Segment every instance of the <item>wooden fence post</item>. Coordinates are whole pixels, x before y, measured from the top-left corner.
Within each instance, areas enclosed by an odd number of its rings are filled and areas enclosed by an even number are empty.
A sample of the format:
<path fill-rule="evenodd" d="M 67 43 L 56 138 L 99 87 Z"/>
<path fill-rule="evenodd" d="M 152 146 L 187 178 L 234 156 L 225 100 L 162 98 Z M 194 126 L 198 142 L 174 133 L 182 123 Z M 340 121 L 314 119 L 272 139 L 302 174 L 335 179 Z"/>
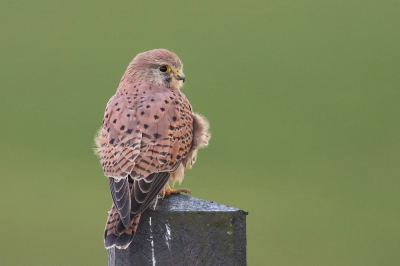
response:
<path fill-rule="evenodd" d="M 112 248 L 108 250 L 108 266 L 114 266 L 167 266 L 172 265 L 176 266 L 183 265 L 187 266 L 196 265 L 246 265 L 246 218 L 247 212 L 228 206 L 184 195 L 172 195 L 159 200 L 154 211 L 153 204 L 142 214 L 137 232 L 132 243 L 127 249 L 123 250 Z"/>

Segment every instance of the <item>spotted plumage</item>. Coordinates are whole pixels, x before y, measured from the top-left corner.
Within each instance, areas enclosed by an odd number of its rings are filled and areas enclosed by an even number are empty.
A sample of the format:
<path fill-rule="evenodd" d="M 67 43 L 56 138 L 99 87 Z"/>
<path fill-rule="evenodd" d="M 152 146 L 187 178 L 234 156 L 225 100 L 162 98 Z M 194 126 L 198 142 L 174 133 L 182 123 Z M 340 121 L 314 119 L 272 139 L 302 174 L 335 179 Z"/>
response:
<path fill-rule="evenodd" d="M 192 166 L 196 159 L 198 148 L 207 145 L 209 140 L 208 123 L 202 116 L 193 113 L 191 105 L 183 93 L 179 90 L 185 80 L 180 59 L 173 53 L 164 49 L 156 49 L 137 55 L 129 65 L 120 83 L 116 93 L 107 104 L 102 125 L 96 138 L 97 147 L 96 151 L 100 158 L 104 174 L 108 177 L 113 203 L 107 222 L 104 236 L 106 249 L 114 246 L 121 248 L 126 248 L 132 240 L 139 221 L 140 215 L 159 194 L 165 194 L 178 193 L 183 190 L 173 190 L 169 188 L 168 179 L 181 182 L 186 168 Z"/>

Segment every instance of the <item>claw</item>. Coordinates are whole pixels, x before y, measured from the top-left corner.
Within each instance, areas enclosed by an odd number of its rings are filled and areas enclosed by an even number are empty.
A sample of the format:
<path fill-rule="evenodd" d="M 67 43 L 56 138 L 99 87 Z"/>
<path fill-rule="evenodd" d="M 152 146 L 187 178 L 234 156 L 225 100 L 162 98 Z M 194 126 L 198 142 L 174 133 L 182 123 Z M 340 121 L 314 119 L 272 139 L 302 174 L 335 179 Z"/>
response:
<path fill-rule="evenodd" d="M 165 191 L 165 196 L 167 196 L 173 194 L 177 194 L 184 193 L 191 194 L 191 191 L 190 190 L 185 188 L 179 189 L 175 189 L 167 188 Z"/>

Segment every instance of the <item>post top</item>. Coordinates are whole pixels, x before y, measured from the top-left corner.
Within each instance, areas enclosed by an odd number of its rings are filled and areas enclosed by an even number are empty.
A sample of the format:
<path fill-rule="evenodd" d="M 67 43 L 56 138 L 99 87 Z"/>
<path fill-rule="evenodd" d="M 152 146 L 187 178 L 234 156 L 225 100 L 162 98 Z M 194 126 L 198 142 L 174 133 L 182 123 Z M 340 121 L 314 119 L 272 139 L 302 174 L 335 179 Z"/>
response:
<path fill-rule="evenodd" d="M 159 198 L 155 210 L 154 207 L 155 202 L 152 203 L 147 210 L 147 212 L 162 212 L 166 211 L 171 212 L 169 211 L 178 212 L 186 212 L 190 211 L 199 212 L 230 212 L 241 211 L 241 210 L 232 207 L 217 203 L 185 195 L 177 194 L 175 195 L 171 195 L 167 196 L 163 199 Z M 242 211 L 243 212 L 247 215 L 247 212 Z"/>

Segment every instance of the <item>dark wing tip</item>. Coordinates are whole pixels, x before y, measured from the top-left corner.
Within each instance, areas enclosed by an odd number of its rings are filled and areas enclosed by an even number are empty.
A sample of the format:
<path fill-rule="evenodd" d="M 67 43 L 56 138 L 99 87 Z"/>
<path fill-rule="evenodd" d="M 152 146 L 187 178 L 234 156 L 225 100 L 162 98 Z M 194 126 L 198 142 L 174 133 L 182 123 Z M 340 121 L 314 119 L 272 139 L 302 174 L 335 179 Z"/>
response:
<path fill-rule="evenodd" d="M 122 222 L 126 229 L 127 228 L 130 226 L 130 215 L 128 214 L 124 217 L 120 217 Z"/>
<path fill-rule="evenodd" d="M 126 229 L 130 226 L 130 218 L 131 202 L 131 198 L 129 188 L 128 178 L 125 178 L 118 181 L 113 178 L 109 178 L 109 184 L 112 197 L 117 210 L 120 216 L 120 218 Z"/>

